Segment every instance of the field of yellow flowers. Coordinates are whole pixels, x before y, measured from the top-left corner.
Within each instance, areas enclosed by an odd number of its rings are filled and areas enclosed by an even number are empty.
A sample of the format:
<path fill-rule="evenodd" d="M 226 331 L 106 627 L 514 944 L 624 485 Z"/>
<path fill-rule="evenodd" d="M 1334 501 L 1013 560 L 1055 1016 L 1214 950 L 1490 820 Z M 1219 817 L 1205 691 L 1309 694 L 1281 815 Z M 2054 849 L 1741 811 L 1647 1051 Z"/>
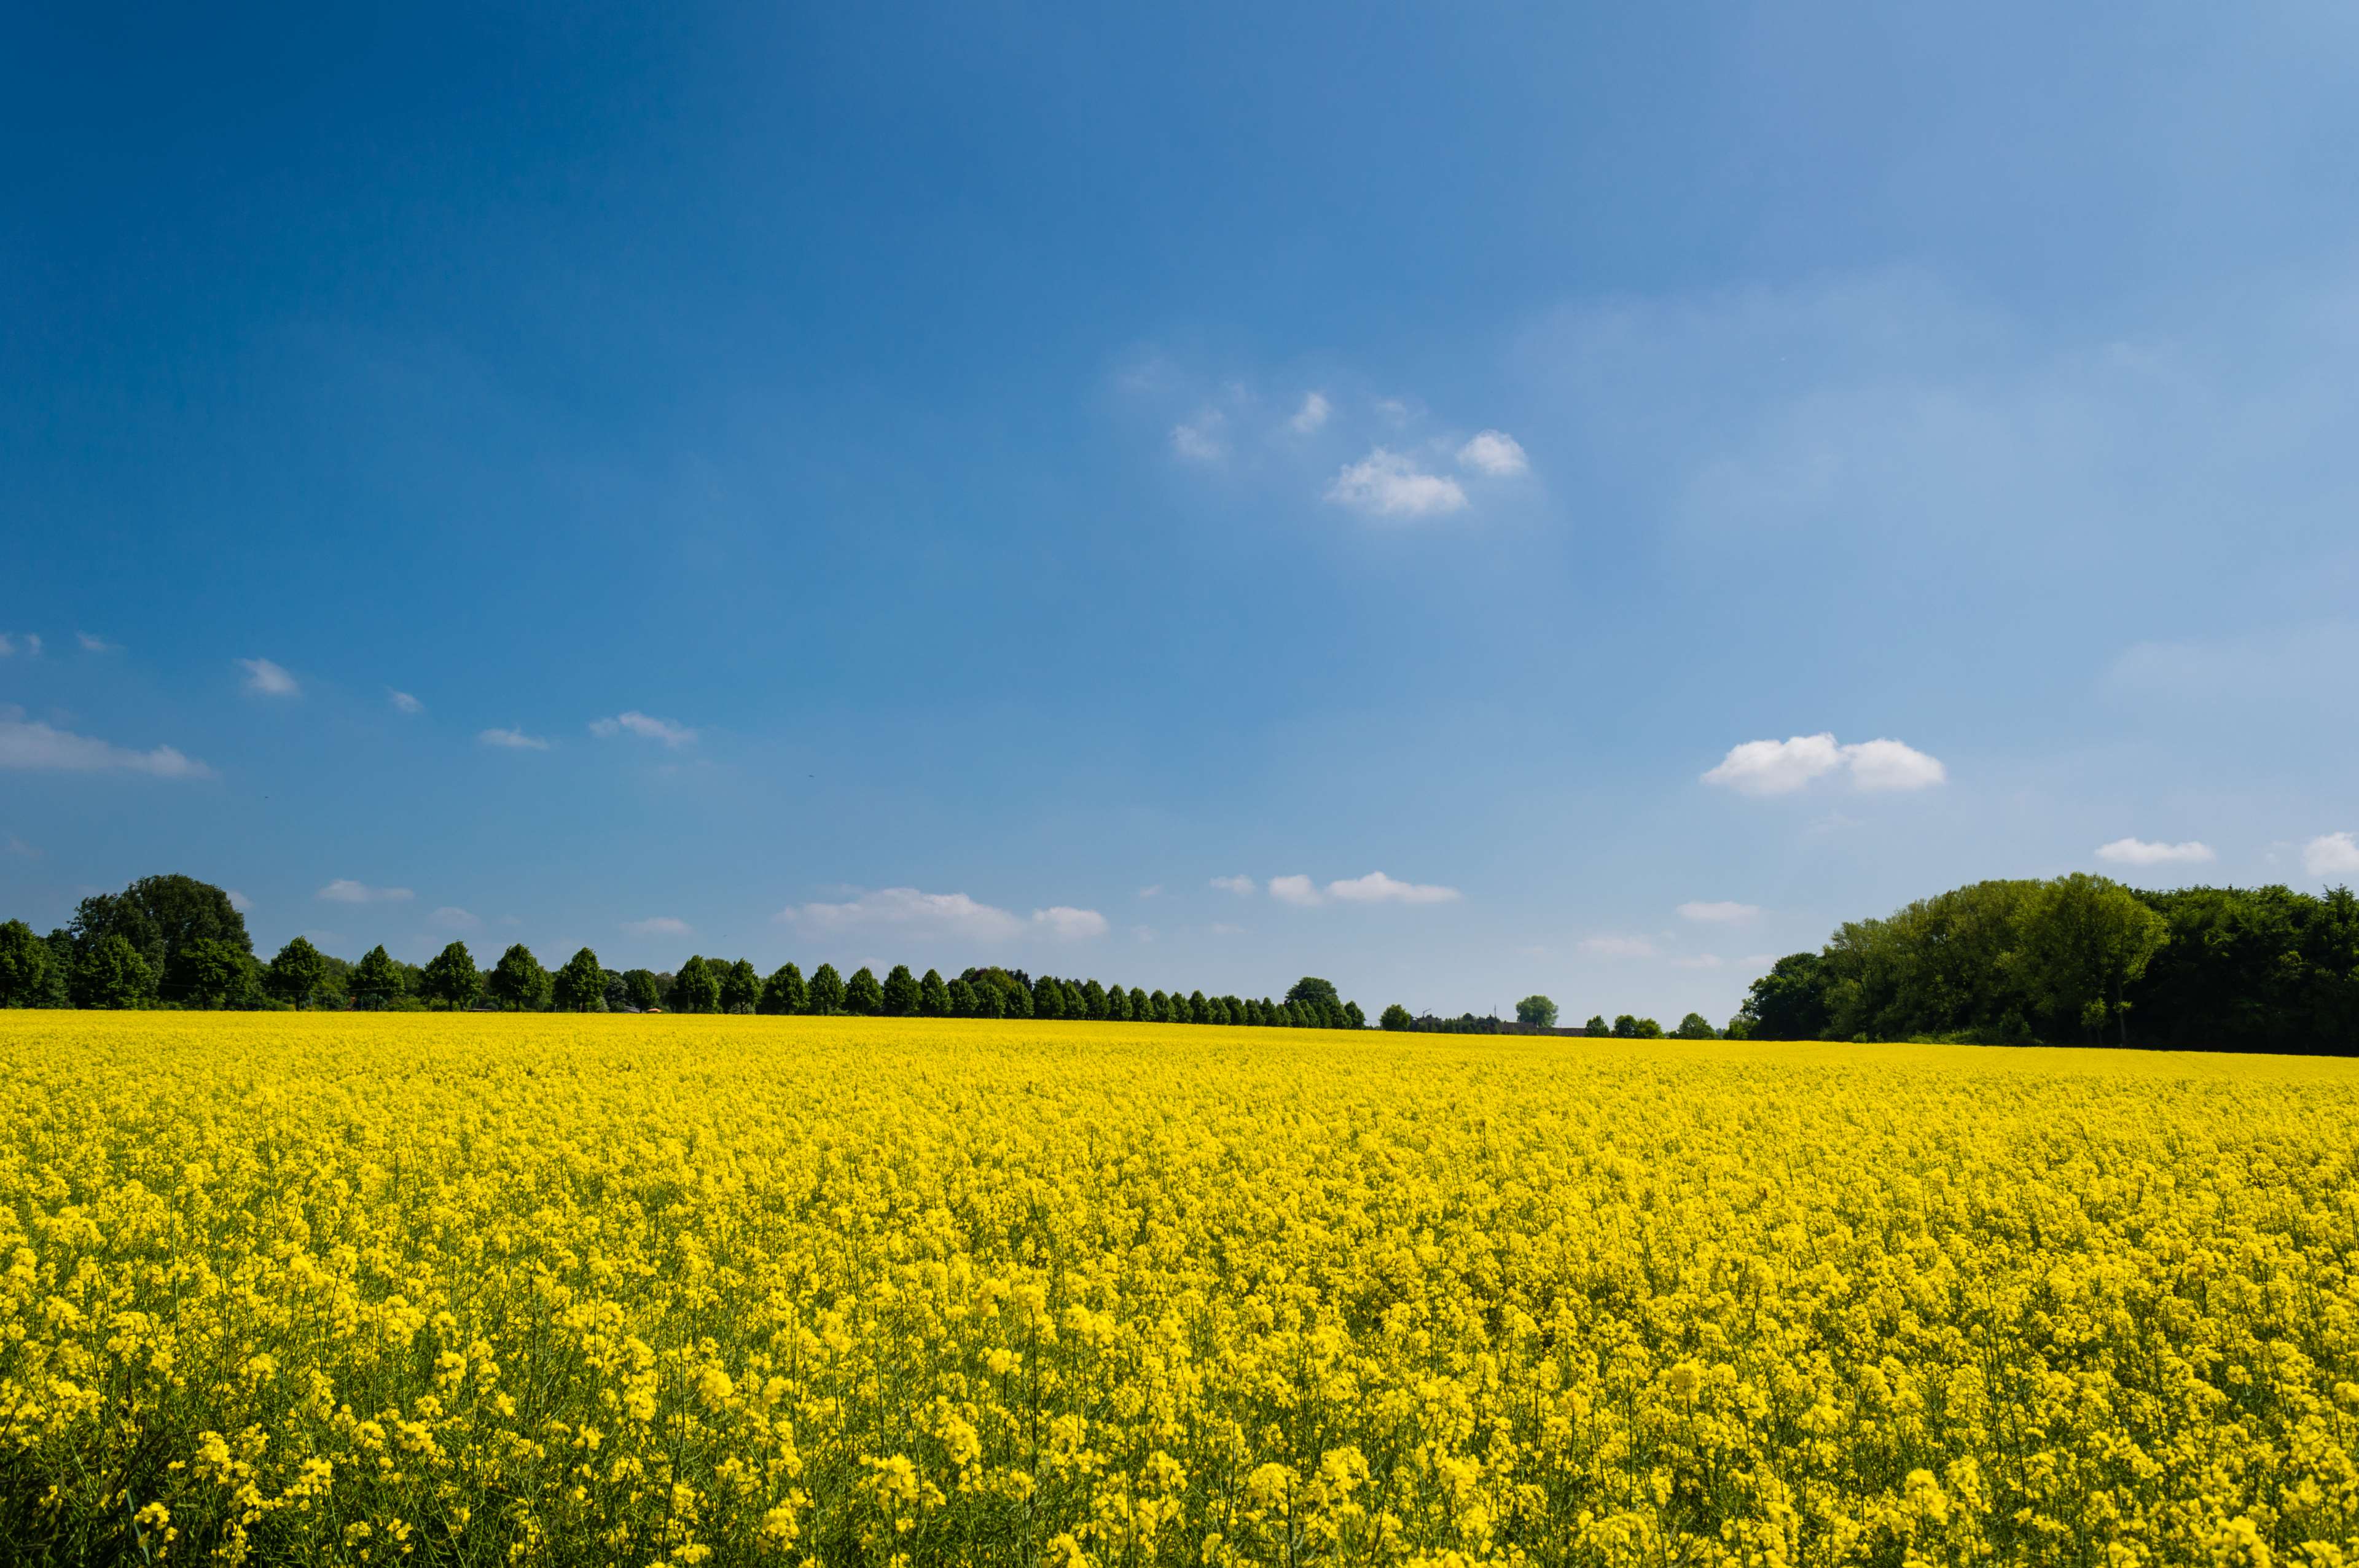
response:
<path fill-rule="evenodd" d="M 2359 1062 L 1967 1049 L 1397 1036 L 1104 1024 L 812 1019 L 10 1012 L 0 1026 L 0 1556 L 10 1562 L 934 1563 L 2359 1563 Z"/>

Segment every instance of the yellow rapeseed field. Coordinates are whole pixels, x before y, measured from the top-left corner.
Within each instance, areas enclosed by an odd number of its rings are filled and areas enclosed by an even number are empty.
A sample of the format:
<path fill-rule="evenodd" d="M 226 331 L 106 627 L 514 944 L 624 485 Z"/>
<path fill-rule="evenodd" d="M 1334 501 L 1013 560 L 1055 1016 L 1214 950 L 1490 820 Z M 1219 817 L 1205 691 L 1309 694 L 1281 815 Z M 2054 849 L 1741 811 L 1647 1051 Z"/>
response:
<path fill-rule="evenodd" d="M 725 1018 L 3 1013 L 0 1032 L 0 1556 L 18 1562 L 1203 1564 L 1389 1563 L 2359 1563 L 2359 1063 L 1961 1049 L 1418 1037 L 1107 1024 Z"/>

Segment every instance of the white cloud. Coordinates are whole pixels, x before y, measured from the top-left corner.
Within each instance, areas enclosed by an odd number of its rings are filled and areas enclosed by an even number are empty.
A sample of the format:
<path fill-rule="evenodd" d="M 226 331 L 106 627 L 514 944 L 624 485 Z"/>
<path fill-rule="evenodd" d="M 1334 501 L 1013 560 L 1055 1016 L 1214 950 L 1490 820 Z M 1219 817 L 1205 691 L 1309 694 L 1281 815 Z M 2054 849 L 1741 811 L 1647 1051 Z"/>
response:
<path fill-rule="evenodd" d="M 1361 462 L 1343 468 L 1325 493 L 1325 500 L 1373 516 L 1414 518 L 1462 511 L 1468 503 L 1464 492 L 1454 479 L 1421 471 L 1411 459 L 1379 445 Z"/>
<path fill-rule="evenodd" d="M 1842 748 L 1856 786 L 1864 790 L 1914 790 L 1946 783 L 1946 769 L 1940 762 L 1896 740 L 1879 739 Z"/>
<path fill-rule="evenodd" d="M 1153 884 L 1139 889 L 1137 895 L 1142 900 L 1159 897 L 1165 890 L 1162 884 Z"/>
<path fill-rule="evenodd" d="M 356 904 L 388 902 L 405 902 L 415 896 L 410 889 L 396 887 L 376 888 L 348 879 L 337 879 L 318 891 L 317 897 L 325 901 Z"/>
<path fill-rule="evenodd" d="M 159 746 L 145 752 L 127 750 L 102 741 L 55 729 L 45 722 L 25 719 L 21 708 L 0 705 L 0 769 L 70 772 L 116 771 L 141 773 L 161 778 L 200 778 L 212 776 L 212 769 L 169 746 Z"/>
<path fill-rule="evenodd" d="M 684 935 L 691 934 L 692 929 L 688 923 L 676 917 L 658 916 L 624 923 L 621 927 L 624 932 L 636 935 Z"/>
<path fill-rule="evenodd" d="M 1658 950 L 1653 942 L 1644 937 L 1593 936 L 1580 943 L 1582 952 L 1597 957 L 1622 958 L 1650 958 L 1657 956 Z"/>
<path fill-rule="evenodd" d="M 1749 921 L 1761 914 L 1760 907 L 1731 901 L 1686 902 L 1676 907 L 1680 917 L 1694 922 L 1712 924 L 1724 924 Z"/>
<path fill-rule="evenodd" d="M 1210 463 L 1220 461 L 1225 453 L 1217 437 L 1224 423 L 1224 416 L 1219 410 L 1208 410 L 1193 422 L 1175 425 L 1170 433 L 1170 444 L 1175 454 L 1189 460 Z"/>
<path fill-rule="evenodd" d="M 1864 790 L 1900 790 L 1928 787 L 1946 781 L 1946 769 L 1937 759 L 1897 741 L 1886 739 L 1840 746 L 1831 732 L 1813 735 L 1749 741 L 1734 746 L 1720 763 L 1701 775 L 1703 782 L 1730 787 L 1750 795 L 1789 794 L 1829 773 L 1847 769 L 1856 788 Z"/>
<path fill-rule="evenodd" d="M 77 632 L 78 644 L 87 653 L 104 654 L 122 651 L 122 645 L 85 632 Z"/>
<path fill-rule="evenodd" d="M 1405 426 L 1412 416 L 1412 411 L 1406 401 L 1398 398 L 1380 399 L 1373 406 L 1378 416 L 1396 427 Z"/>
<path fill-rule="evenodd" d="M 1459 465 L 1493 477 L 1512 477 L 1528 472 L 1527 454 L 1515 438 L 1501 431 L 1490 429 L 1480 432 L 1461 447 L 1456 455 Z"/>
<path fill-rule="evenodd" d="M 289 672 L 266 657 L 234 661 L 247 672 L 244 688 L 250 692 L 262 695 L 283 697 L 299 695 L 299 687 Z"/>
<path fill-rule="evenodd" d="M 479 731 L 478 741 L 484 745 L 507 749 L 548 751 L 550 744 L 547 740 L 528 735 L 516 729 L 503 729 L 494 728 Z"/>
<path fill-rule="evenodd" d="M 842 903 L 810 903 L 781 911 L 776 919 L 820 931 L 887 929 L 984 941 L 1005 940 L 1023 931 L 1026 923 L 1011 912 L 976 902 L 964 893 L 929 893 L 907 887 L 875 890 Z"/>
<path fill-rule="evenodd" d="M 16 650 L 14 643 L 6 633 L 0 633 L 0 657 L 13 656 Z"/>
<path fill-rule="evenodd" d="M 1288 875 L 1270 878 L 1267 887 L 1271 896 L 1282 902 L 1301 906 L 1316 905 L 1322 901 L 1310 877 L 1306 875 Z"/>
<path fill-rule="evenodd" d="M 429 917 L 430 923 L 447 929 L 466 931 L 479 929 L 483 924 L 482 919 L 464 908 L 454 906 L 442 906 L 437 908 Z"/>
<path fill-rule="evenodd" d="M 252 911 L 253 904 L 250 899 L 240 892 L 234 889 L 224 890 L 225 895 L 234 909 L 242 914 Z"/>
<path fill-rule="evenodd" d="M 1325 890 L 1331 897 L 1348 903 L 1396 903 L 1418 904 L 1454 902 L 1462 896 L 1458 890 L 1447 886 L 1408 883 L 1393 879 L 1379 871 L 1356 879 L 1332 881 Z"/>
<path fill-rule="evenodd" d="M 1087 939 L 1103 935 L 1109 928 L 1105 916 L 1095 911 L 1065 906 L 1053 906 L 1032 912 L 1032 925 L 1060 939 Z"/>
<path fill-rule="evenodd" d="M 630 709 L 615 716 L 592 721 L 589 727 L 592 733 L 601 738 L 610 738 L 625 733 L 659 741 L 667 747 L 675 749 L 694 742 L 699 733 L 693 729 Z"/>
<path fill-rule="evenodd" d="M 2210 862 L 2217 859 L 2214 851 L 2206 844 L 2193 840 L 2179 843 L 2151 842 L 2127 837 L 2103 845 L 2094 851 L 2098 859 L 2111 862 L 2141 867 L 2165 864 Z"/>
<path fill-rule="evenodd" d="M 2359 873 L 2359 843 L 2352 832 L 2342 831 L 2313 838 L 2304 846 L 2303 861 L 2306 871 L 2314 877 Z"/>
<path fill-rule="evenodd" d="M 38 858 L 39 851 L 20 837 L 12 832 L 6 835 L 4 840 L 0 840 L 0 852 L 26 858 Z"/>
<path fill-rule="evenodd" d="M 405 715 L 416 715 L 423 712 L 425 706 L 420 699 L 407 692 L 387 687 L 387 697 L 391 705 L 397 711 Z"/>
<path fill-rule="evenodd" d="M 39 633 L 24 633 L 25 645 L 28 655 L 38 658 L 43 651 L 43 641 Z"/>
<path fill-rule="evenodd" d="M 1243 875 L 1221 876 L 1211 878 L 1209 885 L 1242 896 L 1250 896 L 1256 892 L 1256 884 L 1253 877 Z"/>
<path fill-rule="evenodd" d="M 1332 405 L 1321 392 L 1313 390 L 1307 395 L 1300 408 L 1289 420 L 1289 427 L 1299 434 L 1310 434 L 1315 432 L 1326 423 L 1332 412 Z"/>

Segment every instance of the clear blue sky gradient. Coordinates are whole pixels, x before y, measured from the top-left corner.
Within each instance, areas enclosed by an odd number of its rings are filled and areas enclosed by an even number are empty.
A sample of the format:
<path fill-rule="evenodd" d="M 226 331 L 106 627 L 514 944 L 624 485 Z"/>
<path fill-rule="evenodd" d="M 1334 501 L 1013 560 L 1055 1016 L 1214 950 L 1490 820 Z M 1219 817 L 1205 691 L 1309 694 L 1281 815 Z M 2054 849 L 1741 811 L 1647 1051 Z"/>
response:
<path fill-rule="evenodd" d="M 1131 983 L 1272 994 L 1310 971 L 1367 1004 L 1483 1010 L 1541 989 L 1569 1012 L 1730 1013 L 1763 957 L 1818 944 L 1834 923 L 1974 878 L 2105 870 L 2140 882 L 2348 881 L 2359 660 L 2359 16 L 2345 7 L 1322 6 L 1174 6 L 28 7 L 0 56 L 0 912 L 53 925 L 82 893 L 172 869 L 237 888 L 266 950 L 295 934 L 418 959 L 451 937 L 669 968 L 693 949 L 775 962 L 1006 963 Z M 1814 734 L 1900 741 L 1941 763 L 1942 783 L 1873 791 L 1843 768 L 1770 795 L 1703 781 L 1734 745 Z M 1375 871 L 1456 897 L 1277 899 L 1269 878 L 1350 881 Z M 2208 847 L 2212 860 L 2123 863 L 2095 850 L 2121 838 Z M 1513 438 L 1524 471 L 1488 473 L 1460 452 L 1482 430 Z M 688 740 L 591 728 L 629 711 L 693 730 Z M 293 691 L 255 691 L 244 659 L 283 667 Z M 203 767 L 132 765 L 163 745 Z"/>

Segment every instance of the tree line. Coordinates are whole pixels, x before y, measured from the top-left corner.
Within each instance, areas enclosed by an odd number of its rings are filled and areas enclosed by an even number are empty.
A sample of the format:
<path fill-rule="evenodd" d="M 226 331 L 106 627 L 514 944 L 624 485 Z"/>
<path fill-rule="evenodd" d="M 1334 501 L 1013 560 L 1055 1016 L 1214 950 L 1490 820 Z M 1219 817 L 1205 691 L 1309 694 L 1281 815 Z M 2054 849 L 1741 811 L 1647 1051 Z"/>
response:
<path fill-rule="evenodd" d="M 381 944 L 353 963 L 322 953 L 304 936 L 294 937 L 266 962 L 257 958 L 242 916 L 223 890 L 187 876 L 141 878 L 121 892 L 84 898 L 69 924 L 42 936 L 19 919 L 0 924 L 0 1007 L 259 1009 L 293 1008 L 421 1009 L 1071 1019 L 1302 1028 L 1365 1028 L 1365 1014 L 1325 979 L 1305 976 L 1277 1000 L 1125 987 L 994 967 L 970 968 L 952 979 L 895 964 L 881 980 L 865 966 L 847 977 L 822 962 L 808 977 L 791 961 L 763 977 L 749 961 L 692 956 L 674 972 L 608 969 L 586 946 L 552 972 L 522 943 L 511 945 L 489 968 L 480 968 L 464 942 L 453 941 L 424 966 L 396 960 Z"/>
<path fill-rule="evenodd" d="M 1754 983 L 1729 1034 L 1755 1038 L 2127 1045 L 2160 1049 L 2359 1054 L 2359 902 L 2346 887 L 2313 896 L 2282 886 L 2137 891 L 2096 875 L 2076 874 L 2049 881 L 1983 881 L 1913 903 L 1887 917 L 1844 923 L 1819 952 L 1788 955 Z"/>

